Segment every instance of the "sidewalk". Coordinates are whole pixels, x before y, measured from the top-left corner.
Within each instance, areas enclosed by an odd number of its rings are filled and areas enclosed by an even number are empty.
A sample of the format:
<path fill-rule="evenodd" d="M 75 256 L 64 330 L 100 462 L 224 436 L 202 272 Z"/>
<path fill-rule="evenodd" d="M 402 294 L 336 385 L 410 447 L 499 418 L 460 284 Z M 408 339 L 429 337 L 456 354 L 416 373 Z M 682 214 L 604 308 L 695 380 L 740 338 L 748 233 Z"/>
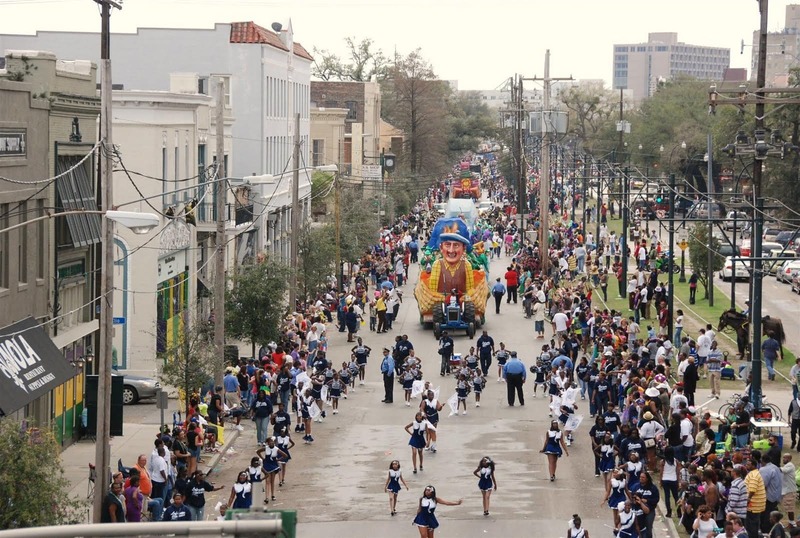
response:
<path fill-rule="evenodd" d="M 160 418 L 160 411 L 150 404 L 139 404 L 123 408 L 125 415 L 135 419 L 138 414 L 142 422 L 123 422 L 123 436 L 112 438 L 110 442 L 111 451 L 110 464 L 112 472 L 116 471 L 118 460 L 122 460 L 124 466 L 129 467 L 135 464 L 139 455 L 144 454 L 149 457 L 154 447 L 154 441 L 159 428 Z M 95 462 L 95 442 L 89 438 L 70 445 L 60 454 L 65 478 L 70 482 L 70 495 L 74 498 L 88 501 L 87 518 L 91 518 L 91 500 L 88 495 L 94 487 L 89 482 L 89 463 Z M 207 470 L 214 467 L 238 437 L 240 432 L 234 428 L 228 428 L 226 432 L 225 443 L 217 453 L 203 455 L 204 463 L 199 466 Z M 170 417 L 166 422 L 170 424 L 173 408 L 165 412 L 165 416 Z M 171 400 L 169 404 L 177 409 L 177 400 Z"/>

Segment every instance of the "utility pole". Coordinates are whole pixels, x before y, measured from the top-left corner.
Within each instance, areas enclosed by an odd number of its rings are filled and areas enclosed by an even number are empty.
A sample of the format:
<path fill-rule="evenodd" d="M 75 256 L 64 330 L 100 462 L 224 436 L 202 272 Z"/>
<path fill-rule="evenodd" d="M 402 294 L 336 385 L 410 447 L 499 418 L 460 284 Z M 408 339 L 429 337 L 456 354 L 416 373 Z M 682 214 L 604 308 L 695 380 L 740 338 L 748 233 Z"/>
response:
<path fill-rule="evenodd" d="M 667 334 L 669 341 L 673 340 L 674 293 L 674 272 L 675 256 L 674 249 L 675 227 L 675 202 L 676 178 L 674 173 L 671 173 L 669 177 L 670 192 L 669 193 L 669 210 L 668 214 L 669 222 L 669 243 L 670 247 L 669 251 L 668 272 L 668 315 Z"/>
<path fill-rule="evenodd" d="M 711 132 L 707 133 L 707 152 L 708 156 L 707 165 L 707 196 L 708 204 L 707 221 L 708 244 L 712 245 L 712 239 L 713 225 L 712 216 L 713 190 L 714 186 L 713 181 L 713 140 Z M 711 248 L 707 248 L 707 259 L 708 301 L 709 307 L 714 307 L 714 274 L 713 265 L 715 253 Z M 735 280 L 735 270 L 732 274 L 731 280 Z M 670 251 L 674 250 L 672 242 L 670 242 Z"/>
<path fill-rule="evenodd" d="M 335 207 L 335 263 L 337 273 L 339 276 L 339 284 L 338 291 L 344 291 L 344 275 L 341 254 L 341 183 L 338 171 L 334 177 Z"/>
<path fill-rule="evenodd" d="M 523 77 L 519 74 L 518 79 L 516 111 L 517 117 L 517 132 L 519 153 L 518 166 L 518 199 L 519 229 L 524 232 L 524 217 L 527 206 L 527 170 L 524 139 L 524 127 L 525 123 L 523 103 Z"/>
<path fill-rule="evenodd" d="M 753 168 L 753 194 L 756 206 L 753 215 L 752 238 L 752 275 L 751 298 L 752 311 L 751 366 L 752 375 L 751 390 L 751 401 L 756 409 L 761 408 L 762 396 L 762 352 L 761 348 L 762 330 L 762 299 L 763 283 L 762 262 L 760 258 L 762 254 L 763 209 L 762 190 L 762 180 L 763 176 L 762 161 L 754 157 Z M 768 27 L 768 0 L 759 0 L 760 19 L 759 40 L 759 52 L 757 68 L 755 119 L 755 129 L 764 129 L 765 106 L 763 101 L 765 94 L 763 90 L 766 80 L 767 39 Z"/>
<path fill-rule="evenodd" d="M 218 365 L 224 365 L 225 325 L 225 301 L 226 281 L 225 272 L 226 262 L 225 217 L 224 213 L 226 208 L 226 178 L 224 131 L 224 119 L 225 91 L 223 79 L 219 77 L 217 84 L 215 115 L 215 134 L 217 174 L 215 189 L 216 229 L 215 244 L 216 254 L 215 265 L 214 301 L 214 342 Z M 222 375 L 224 368 L 217 368 L 214 374 L 216 386 L 222 385 Z"/>
<path fill-rule="evenodd" d="M 627 276 L 628 272 L 627 268 L 628 262 L 627 252 L 629 219 L 629 197 L 630 187 L 629 182 L 625 180 L 621 180 L 622 191 L 621 202 L 619 208 L 622 215 L 622 232 L 619 241 L 619 249 L 623 284 L 625 289 L 627 289 Z M 627 177 L 628 171 L 626 167 L 623 175 Z M 600 187 L 597 188 L 599 193 Z"/>
<path fill-rule="evenodd" d="M 109 489 L 111 472 L 110 464 L 111 383 L 113 323 L 113 284 L 114 221 L 104 216 L 101 221 L 102 249 L 102 261 L 98 304 L 100 308 L 99 333 L 97 416 L 95 450 L 95 463 L 97 471 L 97 477 L 93 502 L 93 522 L 99 523 L 102 516 L 102 506 Z M 121 9 L 121 5 L 111 0 L 95 0 L 101 7 L 101 103 L 100 134 L 101 146 L 99 186 L 102 212 L 111 209 L 113 202 L 113 180 L 112 97 L 112 84 L 110 50 L 110 25 L 111 7 Z"/>
<path fill-rule="evenodd" d="M 300 133 L 300 113 L 295 114 L 294 139 L 293 168 L 292 193 L 291 220 L 290 259 L 291 275 L 289 285 L 289 311 L 294 312 L 296 308 L 297 277 L 299 260 L 299 249 L 300 215 L 299 185 L 300 167 L 300 148 L 301 144 Z"/>

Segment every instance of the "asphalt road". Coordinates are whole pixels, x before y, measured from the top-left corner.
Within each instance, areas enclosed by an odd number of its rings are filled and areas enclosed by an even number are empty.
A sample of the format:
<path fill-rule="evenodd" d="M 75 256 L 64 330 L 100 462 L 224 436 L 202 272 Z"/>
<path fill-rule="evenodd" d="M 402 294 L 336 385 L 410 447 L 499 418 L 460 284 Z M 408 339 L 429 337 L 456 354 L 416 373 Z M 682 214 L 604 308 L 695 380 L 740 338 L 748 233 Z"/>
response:
<path fill-rule="evenodd" d="M 438 496 L 451 501 L 463 498 L 462 506 L 437 508 L 441 526 L 435 535 L 470 537 L 491 535 L 522 536 L 535 532 L 537 536 L 565 536 L 568 518 L 578 512 L 592 536 L 610 536 L 611 511 L 600 503 L 604 494 L 603 479 L 594 477 L 593 462 L 588 435 L 588 406 L 580 405 L 579 412 L 587 413 L 587 420 L 576 433 L 576 442 L 570 449 L 570 456 L 560 459 L 556 482 L 549 482 L 546 457 L 540 453 L 549 420 L 546 398 L 531 398 L 532 384 L 525 383 L 526 406 L 507 407 L 505 385 L 498 382 L 495 364 L 482 397 L 482 407 L 476 408 L 471 394 L 467 416 L 450 416 L 444 409 L 439 428 L 438 454 L 425 453 L 424 471 L 412 475 L 411 452 L 404 426 L 413 420 L 415 409 L 404 406 L 401 389 L 397 384 L 393 404 L 382 404 L 383 388 L 379 370 L 381 346 L 393 343 L 395 334 L 407 334 L 422 361 L 425 378 L 441 388 L 441 400 L 446 400 L 454 391 L 454 379 L 439 377 L 436 339 L 420 326 L 413 291 L 417 267 L 412 267 L 411 282 L 402 288 L 405 295 L 393 333 L 378 335 L 365 329 L 364 340 L 374 350 L 368 365 L 367 385 L 357 387 L 348 400 L 340 400 L 340 415 L 330 414 L 323 424 L 314 424 L 314 445 L 304 445 L 297 433 L 286 482 L 269 508 L 298 510 L 299 536 L 311 536 L 319 530 L 338 536 L 349 535 L 395 537 L 419 535 L 412 523 L 423 488 L 430 483 L 436 487 Z M 544 342 L 534 339 L 532 321 L 524 319 L 520 305 L 503 303 L 499 316 L 490 308 L 485 327 L 498 345 L 501 340 L 529 366 Z M 238 471 L 246 467 L 256 448 L 254 427 L 249 422 L 226 459 L 215 469 L 212 479 L 229 487 Z M 476 478 L 472 474 L 483 455 L 495 459 L 498 489 L 492 496 L 491 516 L 484 517 Z M 399 494 L 397 516 L 390 516 L 384 486 L 390 460 L 399 459 L 410 490 Z M 343 333 L 333 332 L 328 355 L 339 364 L 350 355 Z M 457 352 L 466 353 L 473 341 L 462 334 L 454 337 Z M 508 258 L 491 261 L 492 276 L 504 274 Z M 667 536 L 663 522 L 657 521 L 657 536 Z"/>

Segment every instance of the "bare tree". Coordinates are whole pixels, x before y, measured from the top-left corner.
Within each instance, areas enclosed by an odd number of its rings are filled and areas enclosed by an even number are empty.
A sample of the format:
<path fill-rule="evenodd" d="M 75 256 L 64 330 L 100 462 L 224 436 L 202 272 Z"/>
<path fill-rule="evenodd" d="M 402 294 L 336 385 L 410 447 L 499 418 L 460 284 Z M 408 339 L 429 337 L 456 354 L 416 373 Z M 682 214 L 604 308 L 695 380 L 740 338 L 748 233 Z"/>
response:
<path fill-rule="evenodd" d="M 379 81 L 385 78 L 388 71 L 388 59 L 380 49 L 375 50 L 372 39 L 366 38 L 359 41 L 354 37 L 347 37 L 346 41 L 349 58 L 344 60 L 337 55 L 325 49 L 314 48 L 314 62 L 312 66 L 312 75 L 325 81 L 332 80 L 369 82 L 374 77 Z"/>

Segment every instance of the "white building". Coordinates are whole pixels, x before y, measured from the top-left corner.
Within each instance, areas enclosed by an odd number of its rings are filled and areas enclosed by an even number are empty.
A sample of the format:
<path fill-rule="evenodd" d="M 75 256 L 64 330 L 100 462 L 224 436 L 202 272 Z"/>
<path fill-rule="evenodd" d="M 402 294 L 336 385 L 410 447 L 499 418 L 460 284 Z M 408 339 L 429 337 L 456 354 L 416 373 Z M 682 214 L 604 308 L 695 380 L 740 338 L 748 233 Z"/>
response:
<path fill-rule="evenodd" d="M 295 42 L 291 22 L 277 33 L 251 22 L 217 23 L 213 29 L 142 28 L 131 34 L 111 34 L 111 46 L 113 83 L 126 89 L 169 90 L 170 73 L 197 73 L 197 92 L 213 95 L 212 77 L 221 76 L 226 80 L 226 104 L 242 112 L 232 127 L 232 147 L 236 148 L 225 174 L 230 177 L 241 177 L 253 174 L 278 174 L 291 168 L 295 114 L 300 114 L 301 154 L 309 154 L 310 76 L 312 57 L 303 46 Z M 0 50 L 15 48 L 22 49 L 49 50 L 64 58 L 83 58 L 99 62 L 100 36 L 95 33 L 69 32 L 37 32 L 36 36 L 0 35 Z M 267 228 L 260 220 L 254 227 L 260 231 L 254 235 L 257 250 L 263 249 L 267 239 Z M 260 187 L 260 195 L 270 195 L 265 187 Z M 308 173 L 304 170 L 302 181 L 309 183 Z M 301 168 L 311 164 L 301 161 Z"/>
<path fill-rule="evenodd" d="M 172 219 L 162 216 L 162 227 L 146 235 L 137 235 L 122 227 L 116 227 L 115 250 L 115 317 L 124 318 L 126 323 L 116 326 L 114 337 L 115 358 L 119 368 L 128 372 L 152 376 L 157 369 L 157 353 L 173 346 L 193 315 L 207 316 L 209 306 L 201 304 L 196 309 L 198 290 L 211 286 L 214 277 L 215 185 L 211 165 L 215 159 L 216 140 L 215 105 L 213 98 L 197 93 L 197 76 L 192 73 L 171 76 L 171 91 L 126 90 L 113 92 L 114 125 L 112 137 L 122 156 L 114 176 L 114 205 L 121 209 L 177 215 Z M 229 162 L 234 158 L 231 134 L 234 123 L 230 107 L 225 107 L 225 156 Z M 198 201 L 193 213 L 196 225 L 187 224 L 184 216 L 186 205 L 194 200 Z M 228 247 L 229 261 L 233 259 L 236 242 L 234 238 Z M 226 209 L 234 202 L 231 190 L 227 189 Z M 224 219 L 232 218 L 232 212 L 225 211 Z"/>

